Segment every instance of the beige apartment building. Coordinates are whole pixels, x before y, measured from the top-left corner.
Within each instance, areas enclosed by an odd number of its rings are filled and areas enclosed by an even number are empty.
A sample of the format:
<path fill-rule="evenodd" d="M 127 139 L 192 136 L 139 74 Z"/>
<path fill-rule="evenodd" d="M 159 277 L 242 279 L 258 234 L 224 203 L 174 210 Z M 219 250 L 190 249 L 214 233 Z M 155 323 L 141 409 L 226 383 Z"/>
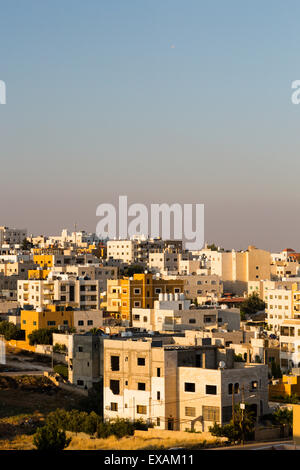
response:
<path fill-rule="evenodd" d="M 268 412 L 268 382 L 267 365 L 248 365 L 234 362 L 233 350 L 211 345 L 209 339 L 205 339 L 197 346 L 187 346 L 175 344 L 175 337 L 171 345 L 169 337 L 167 341 L 155 337 L 149 338 L 104 340 L 104 419 L 109 420 L 118 417 L 134 420 L 141 419 L 150 422 L 159 429 L 207 431 L 216 422 L 222 425 L 230 421 L 232 414 L 232 404 L 241 402 L 243 398 L 252 405 L 254 411 L 258 417 Z"/>
<path fill-rule="evenodd" d="M 279 334 L 281 325 L 285 320 L 293 317 L 293 294 L 292 290 L 282 288 L 278 289 L 269 290 L 268 293 L 265 293 L 265 298 L 264 300 L 266 304 L 267 324 L 275 334 Z"/>
<path fill-rule="evenodd" d="M 56 301 L 63 305 L 68 305 L 85 310 L 91 309 L 100 310 L 100 281 L 96 280 L 86 280 L 74 278 L 66 276 L 59 279 L 54 276 L 45 280 L 24 280 L 18 281 L 18 302 L 22 308 L 26 305 L 31 305 L 35 308 L 41 308 L 51 304 Z"/>
<path fill-rule="evenodd" d="M 21 245 L 24 239 L 26 239 L 27 235 L 27 230 L 25 229 L 21 229 L 11 228 L 4 226 L 0 226 L 0 247 L 3 245 Z"/>
<path fill-rule="evenodd" d="M 230 252 L 220 252 L 216 251 L 212 252 L 210 261 L 211 273 L 220 276 L 223 282 L 225 292 L 231 292 L 238 295 L 243 295 L 248 289 L 248 282 L 271 279 L 271 263 L 270 252 L 249 246 L 247 251 L 242 251 L 238 252 L 234 250 Z"/>
<path fill-rule="evenodd" d="M 183 331 L 189 329 L 211 329 L 221 327 L 231 330 L 239 330 L 240 326 L 240 314 L 239 309 L 211 308 L 191 308 L 191 300 L 185 299 L 184 295 L 160 294 L 159 300 L 155 301 L 153 309 L 148 309 L 132 308 L 132 326 L 140 329 L 149 331 L 168 332 Z"/>
<path fill-rule="evenodd" d="M 163 279 L 178 279 L 184 281 L 184 293 L 186 298 L 193 300 L 197 299 L 198 303 L 204 303 L 207 301 L 212 301 L 217 303 L 218 299 L 222 297 L 223 291 L 223 283 L 221 279 L 218 275 L 213 275 L 197 274 L 195 275 L 185 275 L 167 276 L 163 276 Z"/>
<path fill-rule="evenodd" d="M 122 261 L 124 263 L 131 264 L 135 262 L 137 258 L 138 253 L 137 246 L 137 241 L 133 240 L 111 240 L 107 242 L 107 260 L 113 259 Z"/>
<path fill-rule="evenodd" d="M 289 319 L 284 321 L 283 321 L 280 327 L 280 365 L 283 372 L 287 372 L 294 368 L 300 368 L 300 319 Z"/>

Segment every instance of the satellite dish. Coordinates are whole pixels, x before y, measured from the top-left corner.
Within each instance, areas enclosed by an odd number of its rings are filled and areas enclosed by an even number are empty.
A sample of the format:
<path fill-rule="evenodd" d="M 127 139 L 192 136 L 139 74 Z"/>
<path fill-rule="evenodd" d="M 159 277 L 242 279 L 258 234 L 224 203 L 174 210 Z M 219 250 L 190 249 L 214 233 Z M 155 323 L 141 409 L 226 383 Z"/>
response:
<path fill-rule="evenodd" d="M 224 361 L 220 361 L 219 363 L 219 367 L 220 369 L 224 369 L 226 365 Z"/>

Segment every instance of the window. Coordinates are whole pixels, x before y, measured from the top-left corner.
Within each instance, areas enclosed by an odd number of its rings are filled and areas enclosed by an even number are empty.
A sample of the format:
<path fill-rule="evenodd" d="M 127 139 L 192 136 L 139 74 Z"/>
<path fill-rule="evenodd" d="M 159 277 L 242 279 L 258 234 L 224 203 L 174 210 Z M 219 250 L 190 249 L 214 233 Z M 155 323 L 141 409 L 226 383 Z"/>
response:
<path fill-rule="evenodd" d="M 235 383 L 234 386 L 234 393 L 237 394 L 239 393 L 239 383 Z"/>
<path fill-rule="evenodd" d="M 217 387 L 214 385 L 206 385 L 206 394 L 210 394 L 215 395 L 217 394 Z"/>
<path fill-rule="evenodd" d="M 251 390 L 254 390 L 258 388 L 258 381 L 252 381 L 251 384 Z"/>
<path fill-rule="evenodd" d="M 196 319 L 194 318 L 190 318 L 189 320 L 189 324 L 195 324 L 196 323 Z"/>
<path fill-rule="evenodd" d="M 134 291 L 135 296 L 136 295 L 140 295 L 141 293 L 141 289 L 139 288 L 135 288 Z"/>
<path fill-rule="evenodd" d="M 210 406 L 203 406 L 202 411 L 204 421 L 208 421 L 217 422 L 220 420 L 220 410 L 218 407 Z"/>
<path fill-rule="evenodd" d="M 93 320 L 88 320 L 87 323 L 89 325 L 93 325 Z"/>
<path fill-rule="evenodd" d="M 159 426 L 160 426 L 160 418 L 157 418 L 156 421 L 156 425 Z"/>
<path fill-rule="evenodd" d="M 49 321 L 47 322 L 48 326 L 52 326 L 56 325 L 56 322 L 54 321 Z"/>
<path fill-rule="evenodd" d="M 120 369 L 119 365 L 120 359 L 120 357 L 118 356 L 111 356 L 111 370 L 114 371 L 119 371 Z"/>
<path fill-rule="evenodd" d="M 185 416 L 195 417 L 196 415 L 196 411 L 195 407 L 185 407 Z"/>
<path fill-rule="evenodd" d="M 79 320 L 78 322 L 78 326 L 83 326 L 84 325 L 84 321 L 83 320 Z"/>
<path fill-rule="evenodd" d="M 230 383 L 228 385 L 228 394 L 231 395 L 232 395 L 233 391 L 233 385 L 234 384 Z"/>
<path fill-rule="evenodd" d="M 137 410 L 137 414 L 147 414 L 147 407 L 144 405 L 137 405 L 136 410 Z"/>
<path fill-rule="evenodd" d="M 110 406 L 111 411 L 118 411 L 118 404 L 116 403 L 111 403 L 111 408 Z"/>
<path fill-rule="evenodd" d="M 138 358 L 137 359 L 137 365 L 140 366 L 145 366 L 145 358 L 140 357 Z"/>
<path fill-rule="evenodd" d="M 110 380 L 110 388 L 113 394 L 118 395 L 119 395 L 120 391 L 120 389 L 119 380 Z"/>
<path fill-rule="evenodd" d="M 138 382 L 138 390 L 143 391 L 147 390 L 146 389 L 146 384 L 143 382 Z"/>
<path fill-rule="evenodd" d="M 161 399 L 161 395 L 160 391 L 157 391 L 157 400 L 160 400 Z"/>
<path fill-rule="evenodd" d="M 84 385 L 84 381 L 82 380 L 77 380 L 77 385 L 79 385 L 83 386 Z"/>
<path fill-rule="evenodd" d="M 195 383 L 190 383 L 186 382 L 184 385 L 184 391 L 187 392 L 195 392 Z"/>
<path fill-rule="evenodd" d="M 157 368 L 157 377 L 160 377 L 161 375 L 161 368 Z"/>

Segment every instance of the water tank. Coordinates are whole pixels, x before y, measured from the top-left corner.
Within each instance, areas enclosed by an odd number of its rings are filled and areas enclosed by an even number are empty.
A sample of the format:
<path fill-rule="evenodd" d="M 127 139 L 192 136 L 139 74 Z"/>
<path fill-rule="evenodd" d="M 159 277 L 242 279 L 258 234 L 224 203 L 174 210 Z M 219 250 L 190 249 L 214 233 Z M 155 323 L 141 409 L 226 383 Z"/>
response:
<path fill-rule="evenodd" d="M 179 295 L 180 294 L 176 293 L 174 295 L 174 300 L 177 301 L 179 300 Z"/>
<path fill-rule="evenodd" d="M 184 300 L 185 298 L 184 293 L 180 293 L 180 300 Z"/>
<path fill-rule="evenodd" d="M 159 301 L 163 301 L 164 294 L 163 293 L 159 293 Z"/>
<path fill-rule="evenodd" d="M 228 309 L 228 305 L 224 304 L 221 304 L 221 308 L 222 310 L 227 309 Z"/>
<path fill-rule="evenodd" d="M 169 300 L 172 301 L 173 301 L 173 295 L 171 292 L 169 295 Z"/>
<path fill-rule="evenodd" d="M 169 297 L 167 292 L 166 294 L 165 292 L 164 297 L 164 301 L 168 301 L 168 297 Z"/>

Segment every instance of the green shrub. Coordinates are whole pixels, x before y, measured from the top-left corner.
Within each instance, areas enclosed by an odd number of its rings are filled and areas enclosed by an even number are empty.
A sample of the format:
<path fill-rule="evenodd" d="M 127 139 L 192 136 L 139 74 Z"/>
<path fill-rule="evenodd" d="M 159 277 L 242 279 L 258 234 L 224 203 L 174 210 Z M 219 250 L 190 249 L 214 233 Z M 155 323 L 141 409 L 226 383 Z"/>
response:
<path fill-rule="evenodd" d="M 51 424 L 52 425 L 47 425 L 39 428 L 34 436 L 33 440 L 34 444 L 38 450 L 43 451 L 61 451 L 67 447 L 71 443 L 71 438 L 67 439 L 65 431 L 61 430 L 55 425 Z"/>
<path fill-rule="evenodd" d="M 63 378 L 68 379 L 68 367 L 66 365 L 60 364 L 58 364 L 54 366 L 54 371 L 63 377 Z"/>

